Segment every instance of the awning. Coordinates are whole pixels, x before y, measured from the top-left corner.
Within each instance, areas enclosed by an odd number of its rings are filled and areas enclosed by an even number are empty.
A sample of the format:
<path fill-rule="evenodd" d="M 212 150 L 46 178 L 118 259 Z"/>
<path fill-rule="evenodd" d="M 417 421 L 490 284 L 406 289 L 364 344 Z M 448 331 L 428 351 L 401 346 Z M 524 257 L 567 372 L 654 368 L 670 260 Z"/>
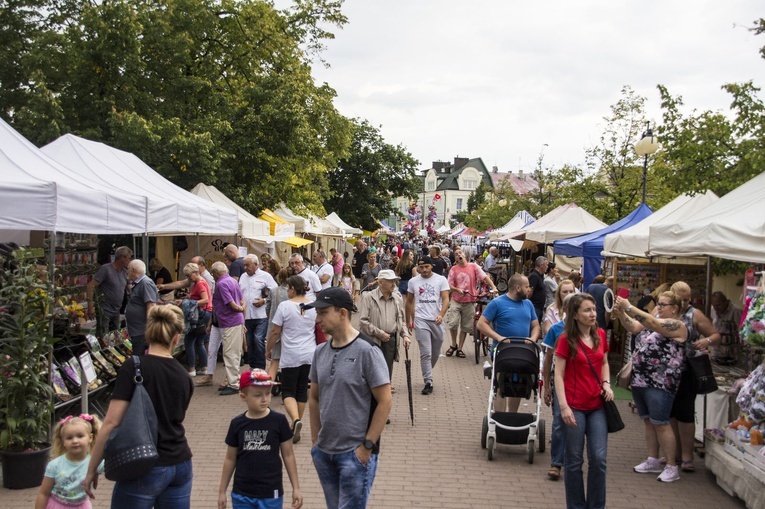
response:
<path fill-rule="evenodd" d="M 299 248 L 313 243 L 314 241 L 295 236 L 291 236 L 282 241 L 288 245 L 295 248 Z"/>

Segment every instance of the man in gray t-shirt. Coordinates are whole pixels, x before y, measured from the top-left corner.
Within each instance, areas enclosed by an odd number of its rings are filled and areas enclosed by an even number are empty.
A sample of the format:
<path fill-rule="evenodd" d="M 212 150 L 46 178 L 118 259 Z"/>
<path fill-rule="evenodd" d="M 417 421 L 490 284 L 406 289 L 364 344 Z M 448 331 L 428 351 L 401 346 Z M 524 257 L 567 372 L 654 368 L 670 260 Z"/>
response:
<path fill-rule="evenodd" d="M 87 286 L 88 316 L 89 320 L 95 318 L 94 293 L 96 286 L 103 297 L 102 314 L 108 322 L 108 330 L 114 330 L 120 327 L 120 311 L 128 282 L 126 269 L 133 256 L 133 251 L 126 246 L 116 248 L 114 262 L 102 265 Z"/>
<path fill-rule="evenodd" d="M 311 455 L 323 489 L 327 507 L 338 507 L 342 499 L 349 507 L 365 507 L 370 493 L 378 465 L 379 441 L 392 405 L 388 368 L 380 349 L 372 345 L 369 339 L 351 326 L 351 313 L 356 311 L 352 298 L 343 287 L 330 287 L 319 292 L 315 301 L 303 307 L 317 309 L 317 323 L 332 339 L 316 348 L 310 372 L 311 387 L 309 397 L 312 443 Z"/>
<path fill-rule="evenodd" d="M 146 266 L 142 260 L 132 260 L 128 266 L 128 278 L 131 280 L 127 306 L 125 312 L 128 332 L 133 348 L 133 354 L 138 355 L 143 355 L 145 348 L 145 335 L 147 316 L 150 309 L 155 306 L 158 299 L 158 291 L 155 284 L 146 274 Z"/>

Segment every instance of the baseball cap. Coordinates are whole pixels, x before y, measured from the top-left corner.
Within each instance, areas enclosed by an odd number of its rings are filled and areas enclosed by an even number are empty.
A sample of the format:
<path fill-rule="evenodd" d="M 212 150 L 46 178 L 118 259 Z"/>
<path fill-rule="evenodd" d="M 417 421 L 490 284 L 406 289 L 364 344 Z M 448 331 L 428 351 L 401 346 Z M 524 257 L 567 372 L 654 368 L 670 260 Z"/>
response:
<path fill-rule="evenodd" d="M 350 294 L 342 287 L 331 287 L 320 291 L 316 296 L 316 300 L 314 302 L 301 305 L 303 309 L 319 308 L 334 307 L 343 308 L 353 312 L 357 312 L 357 309 Z"/>
<path fill-rule="evenodd" d="M 423 256 L 419 258 L 418 264 L 424 264 L 435 265 L 435 262 L 433 258 L 429 256 Z"/>
<path fill-rule="evenodd" d="M 389 269 L 384 269 L 380 271 L 377 277 L 377 279 L 395 280 L 399 280 L 400 278 L 396 275 L 394 271 Z"/>
<path fill-rule="evenodd" d="M 264 370 L 257 368 L 250 370 L 246 370 L 241 374 L 239 386 L 240 390 L 250 386 L 262 386 L 266 387 L 280 384 L 272 380 L 270 375 Z"/>

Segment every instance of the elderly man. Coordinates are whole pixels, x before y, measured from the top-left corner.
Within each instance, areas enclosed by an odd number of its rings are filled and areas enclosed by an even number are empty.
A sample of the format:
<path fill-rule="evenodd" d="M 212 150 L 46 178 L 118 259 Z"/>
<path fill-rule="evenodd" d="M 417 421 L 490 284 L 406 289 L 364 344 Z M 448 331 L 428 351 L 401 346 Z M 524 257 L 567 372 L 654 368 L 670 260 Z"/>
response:
<path fill-rule="evenodd" d="M 445 354 L 448 358 L 454 354 L 461 359 L 466 357 L 463 348 L 468 331 L 472 331 L 475 312 L 475 304 L 477 300 L 478 283 L 484 283 L 490 287 L 492 293 L 496 293 L 497 289 L 490 277 L 476 264 L 467 261 L 467 256 L 459 247 L 455 251 L 455 264 L 449 272 L 448 281 L 452 295 L 446 320 L 451 336 L 451 345 Z M 459 330 L 459 343 L 456 342 Z"/>
<path fill-rule="evenodd" d="M 239 279 L 244 272 L 243 259 L 244 259 L 240 254 L 239 250 L 235 244 L 228 244 L 224 249 L 224 256 L 228 266 L 229 276 L 238 282 Z"/>
<path fill-rule="evenodd" d="M 216 283 L 216 290 L 213 296 L 213 308 L 214 318 L 211 324 L 210 346 L 208 350 L 208 356 L 207 375 L 201 378 L 196 382 L 196 386 L 210 386 L 212 382 L 217 360 L 217 352 L 222 343 L 224 364 L 226 372 L 226 382 L 221 388 L 220 395 L 231 395 L 238 394 L 239 368 L 242 351 L 242 344 L 245 304 L 238 282 L 229 276 L 227 266 L 222 262 L 215 262 L 212 266 L 211 271 Z"/>
<path fill-rule="evenodd" d="M 331 264 L 327 262 L 325 252 L 318 250 L 313 253 L 312 258 L 314 264 L 313 271 L 319 278 L 321 285 L 321 290 L 332 286 L 332 278 L 334 274 L 334 270 Z"/>
<path fill-rule="evenodd" d="M 300 276 L 305 280 L 307 285 L 306 292 L 306 298 L 312 303 L 316 298 L 316 294 L 321 290 L 322 286 L 318 276 L 306 267 L 302 255 L 294 253 L 290 256 L 289 263 L 295 274 Z"/>
<path fill-rule="evenodd" d="M 547 288 L 544 283 L 545 276 L 549 263 L 548 259 L 544 256 L 540 256 L 535 259 L 534 268 L 528 276 L 528 281 L 531 292 L 529 299 L 530 299 L 536 312 L 539 323 L 542 323 L 545 310 L 545 305 L 547 301 Z"/>
<path fill-rule="evenodd" d="M 394 271 L 386 269 L 381 271 L 378 275 L 378 288 L 361 294 L 359 311 L 361 332 L 370 337 L 376 346 L 381 347 L 388 369 L 389 377 L 392 377 L 393 364 L 398 350 L 398 340 L 402 340 L 406 349 L 410 344 L 410 338 L 404 317 L 404 303 L 402 297 L 395 291 L 399 280 Z"/>
<path fill-rule="evenodd" d="M 489 247 L 489 254 L 485 257 L 483 268 L 485 271 L 493 273 L 496 269 L 497 263 L 497 258 L 499 254 L 498 248 L 495 246 Z"/>
<path fill-rule="evenodd" d="M 127 268 L 127 276 L 130 281 L 128 301 L 125 312 L 128 332 L 133 348 L 133 355 L 143 355 L 146 347 L 145 338 L 147 315 L 150 309 L 155 306 L 158 300 L 158 290 L 152 279 L 147 276 L 145 263 L 141 260 L 131 260 Z"/>
<path fill-rule="evenodd" d="M 267 310 L 266 306 L 270 293 L 278 287 L 277 283 L 269 273 L 259 268 L 259 261 L 257 256 L 253 254 L 248 254 L 243 261 L 245 272 L 238 281 L 245 303 L 245 325 L 247 348 L 247 358 L 249 365 L 252 369 L 258 368 L 265 370 L 266 365 L 265 350 L 265 341 L 268 325 Z"/>
<path fill-rule="evenodd" d="M 115 249 L 114 261 L 101 266 L 87 286 L 88 317 L 92 320 L 95 316 L 94 300 L 94 292 L 96 288 L 103 296 L 102 317 L 108 319 L 108 330 L 114 330 L 120 327 L 120 311 L 125 295 L 126 287 L 128 282 L 126 269 L 133 255 L 133 251 L 126 246 L 122 246 Z"/>
<path fill-rule="evenodd" d="M 492 350 L 496 349 L 497 345 L 506 338 L 528 338 L 535 342 L 540 338 L 541 328 L 532 303 L 527 299 L 529 284 L 528 278 L 519 273 L 515 273 L 509 280 L 507 294 L 494 299 L 488 304 L 477 324 L 477 329 L 493 340 Z M 520 398 L 496 398 L 495 403 L 495 410 L 503 412 L 507 406 L 509 412 L 517 412 L 520 405 Z"/>

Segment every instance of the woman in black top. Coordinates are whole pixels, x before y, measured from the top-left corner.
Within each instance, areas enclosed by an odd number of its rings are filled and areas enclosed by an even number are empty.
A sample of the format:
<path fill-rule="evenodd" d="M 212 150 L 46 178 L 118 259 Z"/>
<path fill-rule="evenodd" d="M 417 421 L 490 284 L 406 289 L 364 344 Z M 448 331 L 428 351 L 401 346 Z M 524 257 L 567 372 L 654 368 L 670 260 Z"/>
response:
<path fill-rule="evenodd" d="M 141 359 L 143 384 L 153 404 L 158 420 L 158 446 L 159 460 L 150 472 L 134 480 L 116 482 L 112 496 L 112 508 L 139 509 L 162 508 L 189 509 L 193 474 L 191 458 L 192 454 L 186 439 L 183 423 L 195 385 L 183 366 L 172 355 L 183 329 L 183 316 L 180 308 L 173 306 L 155 306 L 148 313 L 146 331 L 147 352 Z M 134 364 L 131 356 L 123 365 L 118 374 L 107 413 L 95 444 L 85 482 L 86 492 L 92 497 L 98 481 L 97 467 L 103 458 L 105 444 L 110 434 L 122 421 L 134 391 Z"/>

